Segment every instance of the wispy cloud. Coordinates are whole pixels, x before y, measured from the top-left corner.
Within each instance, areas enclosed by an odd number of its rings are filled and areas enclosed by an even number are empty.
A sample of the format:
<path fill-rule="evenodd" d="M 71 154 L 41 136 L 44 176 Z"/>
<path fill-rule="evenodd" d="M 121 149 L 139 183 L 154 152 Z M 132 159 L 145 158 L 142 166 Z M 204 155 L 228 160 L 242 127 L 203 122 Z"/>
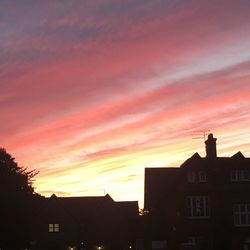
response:
<path fill-rule="evenodd" d="M 46 194 L 54 191 L 69 195 L 101 194 L 105 188 L 117 199 L 142 199 L 143 179 L 143 168 L 149 166 L 161 166 L 178 165 L 195 150 L 204 151 L 200 142 L 191 140 L 192 131 L 210 128 L 225 143 L 219 152 L 226 154 L 238 149 L 249 154 L 248 144 L 242 133 L 248 134 L 249 130 L 246 125 L 250 120 L 248 113 L 250 92 L 249 82 L 250 78 L 249 64 L 250 60 L 249 1 L 242 0 L 182 1 L 149 0 L 129 1 L 102 0 L 92 1 L 33 1 L 3 0 L 0 4 L 0 100 L 1 110 L 0 140 L 3 146 L 17 157 L 22 164 L 40 169 L 41 173 L 36 182 L 37 190 Z M 130 196 L 130 186 L 137 190 Z"/>

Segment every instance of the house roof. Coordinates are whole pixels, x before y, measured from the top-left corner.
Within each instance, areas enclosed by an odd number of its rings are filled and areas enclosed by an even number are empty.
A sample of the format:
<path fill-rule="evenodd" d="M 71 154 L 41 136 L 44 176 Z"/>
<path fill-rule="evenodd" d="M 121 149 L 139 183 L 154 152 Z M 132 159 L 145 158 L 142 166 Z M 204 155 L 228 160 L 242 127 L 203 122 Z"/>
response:
<path fill-rule="evenodd" d="M 217 157 L 212 159 L 205 157 L 201 157 L 197 152 L 195 153 L 178 167 L 170 168 L 171 167 L 163 168 L 146 168 L 145 171 L 145 179 L 148 178 L 157 178 L 157 176 L 161 177 L 161 178 L 166 175 L 170 175 L 170 173 L 173 177 L 183 168 L 187 168 L 193 166 L 202 167 L 221 166 L 225 166 L 236 165 L 236 163 L 240 164 L 241 166 L 248 165 L 250 164 L 250 158 L 245 157 L 240 151 L 231 156 L 232 157 Z"/>
<path fill-rule="evenodd" d="M 180 166 L 180 168 L 189 167 L 187 166 L 196 165 L 203 165 L 203 166 L 207 165 L 211 166 L 212 165 L 221 165 L 226 164 L 230 165 L 231 164 L 235 164 L 236 162 L 244 165 L 245 164 L 249 164 L 250 162 L 250 158 L 245 157 L 239 150 L 237 153 L 230 157 L 218 157 L 211 159 L 206 157 L 202 157 L 197 153 L 194 154 L 183 163 Z"/>
<path fill-rule="evenodd" d="M 135 219 L 139 214 L 138 201 L 118 201 L 120 202 L 115 202 L 117 207 L 122 214 L 128 219 Z"/>
<path fill-rule="evenodd" d="M 101 214 L 107 218 L 113 217 L 114 213 L 126 219 L 135 218 L 136 215 L 137 217 L 139 212 L 138 207 L 138 201 L 133 201 L 115 202 L 108 194 L 104 196 L 77 197 L 57 197 L 54 193 L 50 198 L 46 198 L 42 199 L 40 209 L 44 210 L 48 210 L 49 213 L 55 214 L 59 212 L 66 214 L 76 221 L 84 221 L 97 216 Z"/>

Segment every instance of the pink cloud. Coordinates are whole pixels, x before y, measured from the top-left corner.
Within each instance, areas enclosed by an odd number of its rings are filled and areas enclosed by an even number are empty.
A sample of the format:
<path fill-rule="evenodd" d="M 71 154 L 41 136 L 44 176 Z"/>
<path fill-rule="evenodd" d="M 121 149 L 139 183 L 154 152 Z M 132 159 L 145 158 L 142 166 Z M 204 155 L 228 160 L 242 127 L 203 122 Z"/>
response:
<path fill-rule="evenodd" d="M 115 171 L 114 167 L 109 167 L 105 161 L 116 162 L 115 157 L 126 157 L 126 163 L 119 162 L 121 169 L 127 169 L 130 162 L 149 150 L 154 160 L 165 149 L 168 142 L 175 144 L 173 152 L 177 153 L 177 145 L 183 146 L 185 152 L 190 152 L 188 146 L 181 143 L 181 138 L 194 130 L 208 127 L 217 130 L 223 135 L 223 127 L 228 134 L 230 130 L 228 123 L 238 134 L 249 121 L 249 117 L 245 112 L 249 107 L 250 90 L 249 85 L 249 70 L 250 48 L 247 43 L 250 37 L 249 28 L 249 4 L 245 1 L 157 1 L 88 1 L 83 5 L 76 1 L 53 2 L 33 3 L 29 6 L 23 7 L 18 2 L 12 6 L 6 3 L 0 13 L 3 21 L 0 25 L 3 30 L 0 40 L 1 45 L 0 66 L 1 71 L 0 114 L 2 122 L 0 126 L 0 138 L 2 143 L 25 163 L 36 164 L 44 171 L 43 178 L 56 177 L 65 174 L 69 166 L 78 169 L 85 163 L 96 164 L 100 162 L 100 174 Z M 87 164 L 83 166 L 88 169 Z"/>

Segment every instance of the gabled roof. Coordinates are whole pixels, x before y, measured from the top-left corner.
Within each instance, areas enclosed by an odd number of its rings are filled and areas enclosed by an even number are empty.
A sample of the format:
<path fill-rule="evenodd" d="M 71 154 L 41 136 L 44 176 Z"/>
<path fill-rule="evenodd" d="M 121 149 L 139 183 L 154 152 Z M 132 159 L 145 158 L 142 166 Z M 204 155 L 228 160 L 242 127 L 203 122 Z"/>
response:
<path fill-rule="evenodd" d="M 247 158 L 239 151 L 231 157 L 219 157 L 213 158 L 211 159 L 206 157 L 202 157 L 197 153 L 196 153 L 189 158 L 183 163 L 180 166 L 180 168 L 186 168 L 195 166 L 200 167 L 205 167 L 218 166 L 216 167 L 223 166 L 229 166 L 233 164 L 236 164 L 236 162 L 241 165 L 244 164 L 249 164 L 250 162 L 250 158 Z"/>
<path fill-rule="evenodd" d="M 106 214 L 106 217 L 112 217 L 111 211 L 117 210 L 116 205 L 112 198 L 108 194 L 104 196 L 82 197 L 58 197 L 54 194 L 49 198 L 41 198 L 39 202 L 37 214 L 46 214 L 50 216 L 66 216 L 76 221 L 85 221 L 91 218 L 97 217 L 96 215 L 101 213 L 102 215 Z"/>
<path fill-rule="evenodd" d="M 118 216 L 126 220 L 129 219 L 135 219 L 139 215 L 138 202 L 136 201 L 127 201 L 115 202 L 108 194 L 104 196 L 77 197 L 58 197 L 54 194 L 49 198 L 42 198 L 39 208 L 44 212 L 51 215 L 61 214 L 65 216 L 69 217 L 75 221 L 86 221 L 91 218 L 95 218 L 100 215 L 107 218 L 111 218 L 115 216 Z"/>
<path fill-rule="evenodd" d="M 77 218 L 80 219 L 84 219 L 90 217 L 94 214 L 99 210 L 103 210 L 103 208 L 108 206 L 109 207 L 114 205 L 114 200 L 113 202 L 112 198 L 108 195 L 104 196 L 86 197 L 58 197 L 58 203 L 72 215 Z"/>
<path fill-rule="evenodd" d="M 239 151 L 238 152 L 231 157 L 231 158 L 236 159 L 245 159 L 244 155 Z"/>
<path fill-rule="evenodd" d="M 183 163 L 180 165 L 180 168 L 186 167 L 195 163 L 200 162 L 200 161 L 205 158 L 202 158 L 197 152 L 194 154 Z"/>

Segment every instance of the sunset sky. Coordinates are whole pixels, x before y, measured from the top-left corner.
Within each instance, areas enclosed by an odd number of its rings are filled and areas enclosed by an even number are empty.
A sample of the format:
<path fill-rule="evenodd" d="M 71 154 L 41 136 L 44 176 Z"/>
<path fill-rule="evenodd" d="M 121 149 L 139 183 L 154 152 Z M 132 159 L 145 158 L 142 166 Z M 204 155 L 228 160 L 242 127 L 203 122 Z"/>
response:
<path fill-rule="evenodd" d="M 34 183 L 37 192 L 49 197 L 53 192 L 59 196 L 98 196 L 109 193 L 114 200 L 138 200 L 143 207 L 144 167 L 177 167 L 195 152 L 205 156 L 203 138 L 193 139 L 196 132 L 210 130 L 217 139 L 218 156 L 230 156 L 239 151 L 250 158 L 250 0 L 52 0 L 0 0 L 0 145 L 13 155 L 20 165 L 40 171 Z"/>

